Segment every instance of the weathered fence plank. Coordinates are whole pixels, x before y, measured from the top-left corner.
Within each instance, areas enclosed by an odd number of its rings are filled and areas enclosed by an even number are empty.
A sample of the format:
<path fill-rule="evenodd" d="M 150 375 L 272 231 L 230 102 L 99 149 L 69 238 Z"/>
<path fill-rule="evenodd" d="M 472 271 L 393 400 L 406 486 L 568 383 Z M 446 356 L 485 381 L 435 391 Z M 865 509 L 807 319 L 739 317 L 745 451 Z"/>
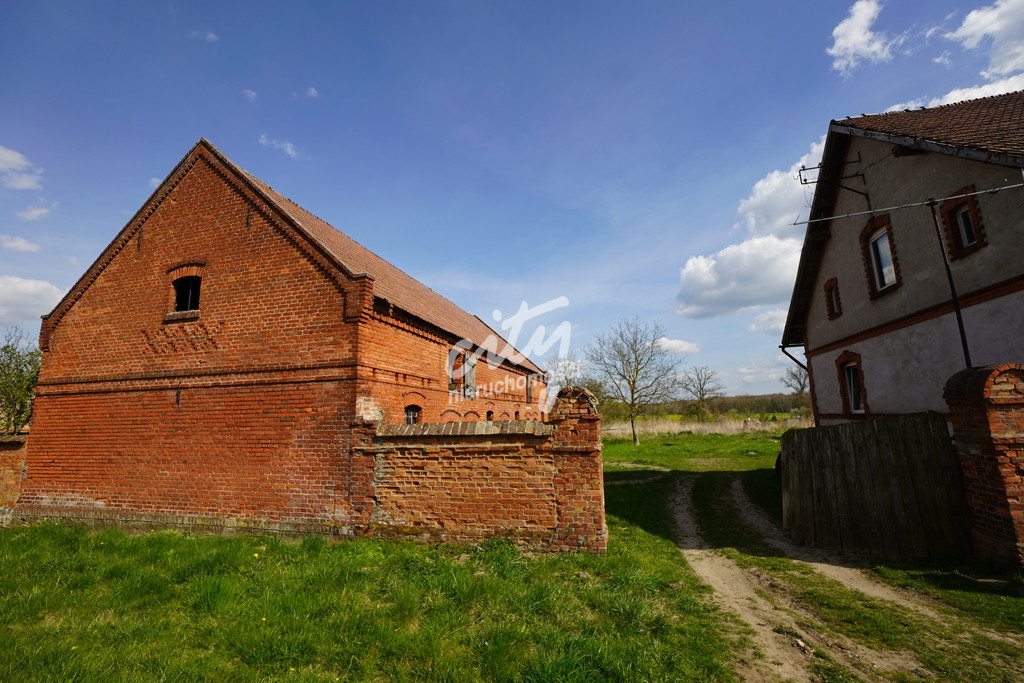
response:
<path fill-rule="evenodd" d="M 970 554 L 969 519 L 959 465 L 952 447 L 945 418 L 935 412 L 787 432 L 783 435 L 780 473 L 783 484 L 784 527 L 795 542 L 818 547 L 893 557 L 952 557 Z"/>

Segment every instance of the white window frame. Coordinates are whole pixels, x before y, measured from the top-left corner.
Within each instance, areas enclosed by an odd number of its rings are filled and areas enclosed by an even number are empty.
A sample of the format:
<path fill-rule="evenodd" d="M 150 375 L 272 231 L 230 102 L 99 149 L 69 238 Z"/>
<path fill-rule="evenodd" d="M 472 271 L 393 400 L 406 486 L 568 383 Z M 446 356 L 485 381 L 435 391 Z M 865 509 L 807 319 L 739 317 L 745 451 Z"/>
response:
<path fill-rule="evenodd" d="M 854 362 L 843 365 L 845 386 L 851 414 L 852 413 L 865 413 L 863 388 L 861 385 L 861 372 L 859 363 Z"/>
<path fill-rule="evenodd" d="M 869 240 L 869 248 L 872 271 L 875 278 L 876 288 L 879 292 L 896 284 L 898 280 L 890 237 L 887 228 L 882 228 L 872 235 Z M 886 278 L 887 267 L 882 263 L 882 251 L 880 245 L 884 241 L 885 254 L 891 271 L 891 280 Z"/>
<path fill-rule="evenodd" d="M 971 209 L 970 205 L 965 203 L 954 211 L 955 220 L 958 236 L 960 249 L 964 249 L 974 246 L 978 244 L 977 233 L 971 213 Z M 970 236 L 968 240 L 968 231 Z"/>

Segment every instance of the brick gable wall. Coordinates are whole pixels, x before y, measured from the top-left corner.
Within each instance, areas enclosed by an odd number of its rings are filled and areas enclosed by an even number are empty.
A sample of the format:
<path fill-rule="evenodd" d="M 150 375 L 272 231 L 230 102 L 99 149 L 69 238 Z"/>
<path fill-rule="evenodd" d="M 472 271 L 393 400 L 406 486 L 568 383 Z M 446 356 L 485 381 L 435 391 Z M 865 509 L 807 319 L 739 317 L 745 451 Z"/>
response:
<path fill-rule="evenodd" d="M 357 302 L 366 302 L 364 279 L 339 277 L 275 212 L 246 194 L 244 186 L 201 149 L 162 194 L 158 195 L 122 233 L 86 276 L 87 287 L 72 293 L 73 301 L 44 323 L 45 349 L 34 411 L 34 436 L 18 507 L 21 515 L 129 519 L 190 519 L 242 525 L 270 523 L 281 529 L 312 523 L 360 524 L 368 488 L 364 469 L 354 465 L 343 446 L 351 437 L 356 389 Z M 202 277 L 198 316 L 176 313 L 172 279 L 183 274 Z"/>

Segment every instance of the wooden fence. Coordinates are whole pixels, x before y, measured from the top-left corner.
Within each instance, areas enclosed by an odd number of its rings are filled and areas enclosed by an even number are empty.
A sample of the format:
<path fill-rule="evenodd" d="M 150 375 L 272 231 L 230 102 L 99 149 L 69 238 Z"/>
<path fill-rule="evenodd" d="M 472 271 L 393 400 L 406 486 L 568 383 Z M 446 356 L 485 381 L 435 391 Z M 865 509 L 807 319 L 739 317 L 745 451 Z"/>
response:
<path fill-rule="evenodd" d="M 923 413 L 801 430 L 792 430 L 783 434 L 780 470 L 782 478 L 784 527 L 795 542 L 809 546 L 892 557 L 957 557 L 971 554 L 970 518 L 963 487 L 960 466 L 952 446 L 945 417 L 936 413 Z"/>

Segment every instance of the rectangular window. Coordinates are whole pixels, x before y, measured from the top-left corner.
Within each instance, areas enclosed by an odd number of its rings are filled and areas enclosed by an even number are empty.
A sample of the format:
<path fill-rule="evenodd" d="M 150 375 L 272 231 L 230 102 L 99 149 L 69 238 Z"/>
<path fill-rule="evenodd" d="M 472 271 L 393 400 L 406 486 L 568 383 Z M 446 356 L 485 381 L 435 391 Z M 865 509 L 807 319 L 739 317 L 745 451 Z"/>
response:
<path fill-rule="evenodd" d="M 959 248 L 964 248 L 972 246 L 976 244 L 977 240 L 969 206 L 966 204 L 957 209 L 955 213 L 955 218 L 958 231 L 959 243 Z"/>
<path fill-rule="evenodd" d="M 897 291 L 901 278 L 896 246 L 888 213 L 870 218 L 860 235 L 860 241 L 864 268 L 871 299 Z"/>
<path fill-rule="evenodd" d="M 824 284 L 824 291 L 826 303 L 827 315 L 828 319 L 832 320 L 841 316 L 842 310 L 838 287 L 837 278 L 832 278 Z"/>
<path fill-rule="evenodd" d="M 881 290 L 896 283 L 895 265 L 887 231 L 883 230 L 871 238 L 870 243 L 873 270 L 877 289 Z"/>
<path fill-rule="evenodd" d="M 851 412 L 864 412 L 863 395 L 860 379 L 860 369 L 858 364 L 851 363 L 844 366 L 844 370 L 846 386 L 846 391 L 849 402 L 849 407 Z"/>
<path fill-rule="evenodd" d="M 952 261 L 963 258 L 986 246 L 987 242 L 983 218 L 974 185 L 969 185 L 952 193 L 952 198 L 939 206 L 949 256 Z"/>
<path fill-rule="evenodd" d="M 465 359 L 464 370 L 464 396 L 471 399 L 476 397 L 476 374 L 477 356 L 473 354 L 468 354 Z"/>

